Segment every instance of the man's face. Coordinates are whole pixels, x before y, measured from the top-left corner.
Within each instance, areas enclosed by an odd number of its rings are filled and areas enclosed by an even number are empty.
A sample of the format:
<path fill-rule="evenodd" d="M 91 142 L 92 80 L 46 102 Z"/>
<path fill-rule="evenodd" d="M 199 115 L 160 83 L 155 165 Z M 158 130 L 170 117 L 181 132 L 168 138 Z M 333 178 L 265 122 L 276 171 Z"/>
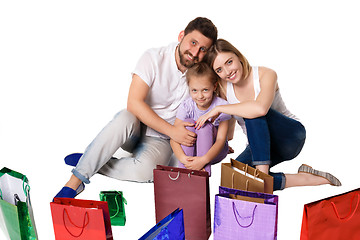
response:
<path fill-rule="evenodd" d="M 185 67 L 188 68 L 192 67 L 195 63 L 197 63 L 201 61 L 212 44 L 212 40 L 206 37 L 198 31 L 194 30 L 186 35 L 184 35 L 184 31 L 181 32 L 178 39 L 180 43 L 178 49 L 180 64 Z"/>

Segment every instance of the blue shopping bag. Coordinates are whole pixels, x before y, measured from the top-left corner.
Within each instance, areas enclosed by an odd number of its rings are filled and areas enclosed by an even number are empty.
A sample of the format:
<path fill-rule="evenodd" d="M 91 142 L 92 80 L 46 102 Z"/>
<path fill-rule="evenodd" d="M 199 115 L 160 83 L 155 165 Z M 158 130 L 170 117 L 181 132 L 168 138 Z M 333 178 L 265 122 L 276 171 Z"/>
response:
<path fill-rule="evenodd" d="M 183 210 L 178 208 L 170 214 L 163 219 L 146 233 L 138 240 L 185 240 L 184 224 L 183 215 Z"/>

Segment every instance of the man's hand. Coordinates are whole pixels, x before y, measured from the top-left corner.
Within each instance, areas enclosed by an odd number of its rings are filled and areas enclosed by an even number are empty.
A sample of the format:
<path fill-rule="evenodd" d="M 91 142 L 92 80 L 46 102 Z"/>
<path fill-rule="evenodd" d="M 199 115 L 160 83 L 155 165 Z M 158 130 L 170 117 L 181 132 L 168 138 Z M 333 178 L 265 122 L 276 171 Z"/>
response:
<path fill-rule="evenodd" d="M 187 126 L 194 126 L 194 124 L 187 122 L 185 122 L 181 121 L 174 124 L 174 127 L 171 136 L 168 136 L 176 142 L 182 145 L 187 146 L 193 146 L 196 140 L 196 134 L 193 132 L 186 129 Z"/>

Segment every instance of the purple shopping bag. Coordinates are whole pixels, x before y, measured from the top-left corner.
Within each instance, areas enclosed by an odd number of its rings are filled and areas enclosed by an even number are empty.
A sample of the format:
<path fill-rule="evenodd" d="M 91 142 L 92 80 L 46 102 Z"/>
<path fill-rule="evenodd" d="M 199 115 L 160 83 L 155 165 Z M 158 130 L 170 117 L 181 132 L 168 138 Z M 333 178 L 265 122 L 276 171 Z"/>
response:
<path fill-rule="evenodd" d="M 218 240 L 239 239 L 239 235 L 244 240 L 272 240 L 277 239 L 277 227 L 278 205 L 278 196 L 270 194 L 245 191 L 241 190 L 219 187 L 219 193 L 215 197 L 214 231 L 214 240 Z M 262 199 L 264 203 L 234 199 L 237 195 L 249 197 L 247 199 Z"/>

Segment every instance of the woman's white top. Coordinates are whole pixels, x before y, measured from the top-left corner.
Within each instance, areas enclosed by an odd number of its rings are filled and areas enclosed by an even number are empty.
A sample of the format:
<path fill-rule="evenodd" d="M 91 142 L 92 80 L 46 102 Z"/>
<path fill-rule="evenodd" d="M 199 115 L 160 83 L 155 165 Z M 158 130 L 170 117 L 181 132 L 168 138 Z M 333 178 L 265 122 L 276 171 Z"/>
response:
<path fill-rule="evenodd" d="M 299 119 L 287 109 L 285 104 L 281 96 L 279 88 L 275 93 L 275 95 L 271 108 L 290 118 L 294 119 L 299 121 Z M 255 97 L 254 99 L 255 101 L 259 94 L 261 89 L 260 86 L 260 82 L 258 70 L 258 67 L 252 67 L 253 79 Z M 240 102 L 236 97 L 234 90 L 233 85 L 231 82 L 227 82 L 227 91 L 226 96 L 229 103 L 229 104 L 233 104 L 240 103 Z M 233 116 L 237 121 L 241 127 L 245 135 L 247 134 L 246 131 L 245 123 L 243 118 L 239 116 L 233 115 Z"/>

